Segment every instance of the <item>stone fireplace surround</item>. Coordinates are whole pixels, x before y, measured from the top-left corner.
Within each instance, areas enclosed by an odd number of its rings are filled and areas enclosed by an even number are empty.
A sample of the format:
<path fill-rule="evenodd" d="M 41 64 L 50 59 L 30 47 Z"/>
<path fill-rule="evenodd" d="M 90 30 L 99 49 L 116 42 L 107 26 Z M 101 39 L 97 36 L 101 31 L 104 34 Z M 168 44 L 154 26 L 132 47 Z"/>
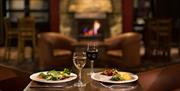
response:
<path fill-rule="evenodd" d="M 68 4 L 62 2 L 65 0 L 50 0 L 50 13 L 49 11 L 50 19 L 50 31 L 54 32 L 58 32 L 62 31 L 59 29 L 61 28 L 60 25 L 62 25 L 60 19 L 61 21 L 61 19 L 60 15 L 61 17 L 64 13 L 65 15 L 65 13 L 67 9 L 62 8 L 62 6 L 66 6 L 65 5 L 67 6 Z M 133 10 L 134 0 L 112 0 L 113 2 L 120 1 L 114 4 L 120 4 L 118 5 L 113 5 L 116 6 L 121 7 L 122 11 L 121 10 L 122 19 L 121 17 L 122 21 L 122 30 L 123 34 L 125 32 L 131 32 L 133 28 L 133 12 L 134 14 Z M 113 10 L 115 10 L 114 8 Z"/>
<path fill-rule="evenodd" d="M 120 8 L 115 7 L 112 13 L 99 12 L 87 13 L 73 13 L 68 11 L 68 2 L 65 2 L 68 0 L 61 0 L 60 5 L 60 25 L 59 27 L 60 33 L 79 39 L 82 38 L 79 34 L 79 30 L 81 31 L 83 26 L 81 27 L 82 23 L 81 25 L 80 22 L 90 23 L 95 20 L 99 20 L 101 24 L 101 32 L 102 36 L 99 38 L 101 39 L 115 36 L 121 33 L 122 31 L 122 17 Z M 117 5 L 117 1 L 116 3 L 115 0 L 112 0 L 112 4 L 114 1 L 114 5 L 119 7 L 121 6 Z M 119 4 L 121 4 L 120 2 Z"/>

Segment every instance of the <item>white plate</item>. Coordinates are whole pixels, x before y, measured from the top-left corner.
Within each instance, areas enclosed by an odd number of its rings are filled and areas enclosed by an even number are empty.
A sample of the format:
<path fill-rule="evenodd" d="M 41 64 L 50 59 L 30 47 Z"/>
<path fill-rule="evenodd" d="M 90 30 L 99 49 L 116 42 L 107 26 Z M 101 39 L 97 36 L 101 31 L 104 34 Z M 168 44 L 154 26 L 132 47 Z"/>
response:
<path fill-rule="evenodd" d="M 135 74 L 127 72 L 126 73 L 130 74 L 132 78 L 131 80 L 118 81 L 114 81 L 110 80 L 112 77 L 113 76 L 108 76 L 100 74 L 103 72 L 99 72 L 97 73 L 93 73 L 91 76 L 92 79 L 97 81 L 109 83 L 128 83 L 133 82 L 137 80 L 138 80 L 138 76 Z"/>
<path fill-rule="evenodd" d="M 70 77 L 62 80 L 59 80 L 55 81 L 49 80 L 38 78 L 38 75 L 41 73 L 43 72 L 38 72 L 39 73 L 35 73 L 30 76 L 30 79 L 34 81 L 45 83 L 60 83 L 67 82 L 73 80 L 77 78 L 77 75 L 73 73 L 70 73 Z M 45 71 L 42 73 L 47 73 L 47 71 Z"/>

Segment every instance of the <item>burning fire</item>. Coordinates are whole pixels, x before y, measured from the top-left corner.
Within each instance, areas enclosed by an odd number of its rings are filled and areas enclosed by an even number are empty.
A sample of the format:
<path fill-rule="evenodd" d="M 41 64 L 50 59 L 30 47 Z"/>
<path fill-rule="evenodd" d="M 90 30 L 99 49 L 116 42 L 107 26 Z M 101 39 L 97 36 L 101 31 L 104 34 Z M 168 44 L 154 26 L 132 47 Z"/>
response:
<path fill-rule="evenodd" d="M 89 28 L 84 28 L 83 32 L 85 36 L 91 36 L 99 34 L 98 33 L 99 27 L 100 29 L 101 24 L 96 20 L 95 22 L 94 20 L 93 28 L 89 30 L 87 29 Z"/>

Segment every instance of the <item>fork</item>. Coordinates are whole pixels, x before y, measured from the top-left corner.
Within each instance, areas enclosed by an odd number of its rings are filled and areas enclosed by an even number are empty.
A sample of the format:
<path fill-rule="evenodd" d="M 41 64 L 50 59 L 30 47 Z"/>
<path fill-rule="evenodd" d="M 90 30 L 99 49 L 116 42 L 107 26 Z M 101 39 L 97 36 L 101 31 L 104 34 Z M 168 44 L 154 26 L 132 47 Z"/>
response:
<path fill-rule="evenodd" d="M 107 85 L 103 83 L 100 83 L 103 87 L 111 89 L 117 88 L 126 89 L 132 89 L 136 87 L 136 84 L 135 86 L 127 85 L 113 85 L 115 84 L 111 85 Z"/>

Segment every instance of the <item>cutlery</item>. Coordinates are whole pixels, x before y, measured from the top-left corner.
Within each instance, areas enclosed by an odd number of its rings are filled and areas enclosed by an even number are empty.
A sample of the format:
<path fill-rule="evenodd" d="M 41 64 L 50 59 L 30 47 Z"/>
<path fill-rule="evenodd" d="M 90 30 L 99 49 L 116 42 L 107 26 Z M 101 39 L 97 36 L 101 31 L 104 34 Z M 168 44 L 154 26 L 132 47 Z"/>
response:
<path fill-rule="evenodd" d="M 134 86 L 130 85 L 125 84 L 127 85 L 121 84 L 110 84 L 100 83 L 103 87 L 111 89 L 119 88 L 120 89 L 134 89 L 137 85 Z"/>

